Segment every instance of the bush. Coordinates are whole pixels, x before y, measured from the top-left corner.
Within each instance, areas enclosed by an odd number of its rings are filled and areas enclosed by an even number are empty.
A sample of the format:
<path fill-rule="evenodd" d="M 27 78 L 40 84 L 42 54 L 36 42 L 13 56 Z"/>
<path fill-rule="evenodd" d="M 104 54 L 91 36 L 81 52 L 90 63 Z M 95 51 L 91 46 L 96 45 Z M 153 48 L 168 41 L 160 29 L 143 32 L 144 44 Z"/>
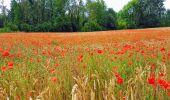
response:
<path fill-rule="evenodd" d="M 104 29 L 96 22 L 94 21 L 89 21 L 86 23 L 85 24 L 82 29 L 82 31 L 86 32 L 93 31 L 100 31 Z"/>
<path fill-rule="evenodd" d="M 32 25 L 31 25 L 24 23 L 20 25 L 20 30 L 23 31 L 28 32 L 33 31 L 33 29 Z"/>
<path fill-rule="evenodd" d="M 13 32 L 7 27 L 3 28 L 0 28 L 0 33 L 11 32 Z"/>
<path fill-rule="evenodd" d="M 50 22 L 45 22 L 43 23 L 37 24 L 35 30 L 35 31 L 42 32 L 42 31 L 45 32 L 49 32 L 50 31 L 52 26 Z"/>
<path fill-rule="evenodd" d="M 8 28 L 10 29 L 8 30 L 14 31 L 18 31 L 18 26 L 17 25 L 12 23 L 8 23 L 6 26 Z"/>

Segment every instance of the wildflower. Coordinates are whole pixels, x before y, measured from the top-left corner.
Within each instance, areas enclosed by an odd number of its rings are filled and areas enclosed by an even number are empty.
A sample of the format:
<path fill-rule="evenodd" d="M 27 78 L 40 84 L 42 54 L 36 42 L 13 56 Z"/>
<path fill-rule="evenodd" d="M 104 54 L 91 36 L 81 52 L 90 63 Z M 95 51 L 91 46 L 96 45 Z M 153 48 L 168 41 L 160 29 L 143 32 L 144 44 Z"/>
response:
<path fill-rule="evenodd" d="M 132 65 L 132 62 L 128 62 L 128 65 Z"/>
<path fill-rule="evenodd" d="M 56 62 L 55 67 L 58 67 L 60 65 L 57 63 Z"/>
<path fill-rule="evenodd" d="M 118 77 L 116 81 L 118 84 L 123 84 L 123 79 L 120 77 Z"/>
<path fill-rule="evenodd" d="M 4 66 L 1 67 L 2 72 L 5 72 L 6 71 L 6 67 Z"/>
<path fill-rule="evenodd" d="M 166 81 L 162 79 L 158 79 L 158 83 L 160 86 L 164 86 L 168 83 Z"/>
<path fill-rule="evenodd" d="M 163 46 L 160 50 L 162 52 L 164 52 L 166 50 Z"/>
<path fill-rule="evenodd" d="M 51 81 L 52 80 L 54 82 L 58 81 L 57 80 L 57 78 L 56 77 L 52 77 Z"/>
<path fill-rule="evenodd" d="M 11 61 L 9 61 L 8 64 L 8 66 L 13 66 L 13 62 Z"/>
<path fill-rule="evenodd" d="M 97 53 L 101 54 L 103 51 L 98 49 L 97 52 Z"/>
<path fill-rule="evenodd" d="M 55 69 L 53 68 L 51 68 L 50 71 L 51 73 L 55 73 Z"/>
<path fill-rule="evenodd" d="M 39 63 L 42 61 L 39 59 L 36 61 Z"/>
<path fill-rule="evenodd" d="M 115 72 L 115 76 L 116 78 L 120 77 L 120 74 L 116 73 Z"/>
<path fill-rule="evenodd" d="M 161 77 L 165 76 L 165 74 L 161 72 L 160 71 L 159 76 L 161 76 Z"/>
<path fill-rule="evenodd" d="M 3 52 L 2 56 L 9 56 L 9 52 Z"/>
<path fill-rule="evenodd" d="M 81 59 L 83 58 L 83 55 L 81 55 L 76 58 Z"/>
<path fill-rule="evenodd" d="M 155 77 L 150 77 L 152 78 L 148 78 L 148 84 L 155 86 L 156 86 L 156 82 Z"/>
<path fill-rule="evenodd" d="M 0 52 L 3 52 L 3 50 L 4 49 L 0 48 Z"/>

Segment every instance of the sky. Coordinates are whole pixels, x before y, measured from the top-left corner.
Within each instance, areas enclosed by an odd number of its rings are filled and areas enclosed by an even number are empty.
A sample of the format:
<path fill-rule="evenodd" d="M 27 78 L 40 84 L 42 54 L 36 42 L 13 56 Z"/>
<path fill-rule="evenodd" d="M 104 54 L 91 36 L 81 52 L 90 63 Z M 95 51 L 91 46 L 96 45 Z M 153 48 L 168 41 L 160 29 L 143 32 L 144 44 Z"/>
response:
<path fill-rule="evenodd" d="M 120 11 L 123 7 L 123 6 L 127 4 L 130 0 L 104 0 L 106 4 L 109 8 L 113 8 L 116 12 Z M 166 0 L 164 4 L 165 4 L 166 9 L 170 9 L 170 0 Z M 8 9 L 10 6 L 10 0 L 4 0 L 5 4 L 7 7 Z M 1 1 L 2 0 L 0 0 L 0 1 Z"/>

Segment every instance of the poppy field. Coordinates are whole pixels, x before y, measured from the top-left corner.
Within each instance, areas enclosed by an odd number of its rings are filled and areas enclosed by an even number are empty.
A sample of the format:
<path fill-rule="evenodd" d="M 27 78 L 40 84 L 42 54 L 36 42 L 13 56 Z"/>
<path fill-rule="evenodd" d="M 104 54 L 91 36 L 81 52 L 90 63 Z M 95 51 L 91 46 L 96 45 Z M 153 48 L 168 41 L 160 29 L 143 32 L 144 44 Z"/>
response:
<path fill-rule="evenodd" d="M 0 34 L 0 100 L 7 100 L 5 99 L 14 100 L 170 100 L 170 28 L 158 28 L 156 29 L 124 30 L 116 31 L 97 32 L 75 33 L 6 33 Z"/>

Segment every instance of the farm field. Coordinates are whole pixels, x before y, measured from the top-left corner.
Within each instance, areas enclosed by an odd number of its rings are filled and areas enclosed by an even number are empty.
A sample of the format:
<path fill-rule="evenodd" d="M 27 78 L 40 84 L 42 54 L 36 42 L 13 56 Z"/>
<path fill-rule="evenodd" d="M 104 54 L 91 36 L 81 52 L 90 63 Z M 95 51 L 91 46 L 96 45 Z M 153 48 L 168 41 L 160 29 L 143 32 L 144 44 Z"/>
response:
<path fill-rule="evenodd" d="M 155 29 L 125 30 L 116 31 L 77 33 L 65 33 L 67 34 L 59 33 L 6 33 L 0 34 L 0 100 L 5 100 L 8 98 L 11 100 L 83 100 L 170 100 L 170 28 L 159 28 Z"/>

